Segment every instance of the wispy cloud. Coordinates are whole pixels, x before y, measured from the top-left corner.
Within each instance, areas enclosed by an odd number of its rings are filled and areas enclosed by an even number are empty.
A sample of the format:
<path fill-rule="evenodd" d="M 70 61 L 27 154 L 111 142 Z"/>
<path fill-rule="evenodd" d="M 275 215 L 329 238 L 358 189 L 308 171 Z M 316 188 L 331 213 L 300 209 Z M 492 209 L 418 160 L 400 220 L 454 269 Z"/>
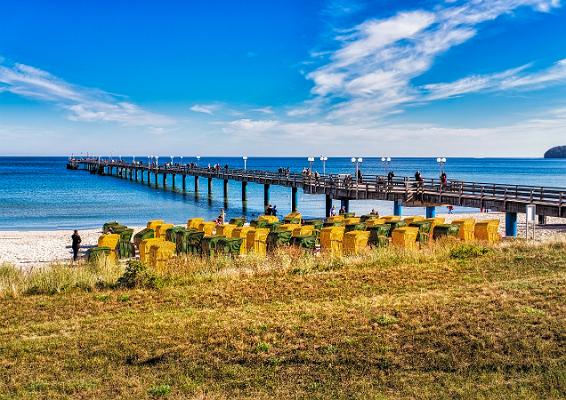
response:
<path fill-rule="evenodd" d="M 294 155 L 323 153 L 334 156 L 354 155 L 377 156 L 389 155 L 404 156 L 427 156 L 437 154 L 440 141 L 442 145 L 443 156 L 477 156 L 479 142 L 482 156 L 532 156 L 536 154 L 542 155 L 546 149 L 563 139 L 566 128 L 566 109 L 562 108 L 549 111 L 536 118 L 529 117 L 513 123 L 487 127 L 452 127 L 441 124 L 421 123 L 389 123 L 369 124 L 363 121 L 351 122 L 318 120 L 314 121 L 295 122 L 273 119 L 242 119 L 229 122 L 222 128 L 225 138 L 231 145 L 232 150 L 263 153 L 263 149 L 269 147 L 271 155 Z M 288 144 L 297 142 L 301 143 L 300 150 Z M 406 146 L 411 143 L 419 142 L 419 146 Z M 343 145 L 347 134 L 347 146 Z M 489 146 L 482 145 L 489 142 Z"/>
<path fill-rule="evenodd" d="M 274 111 L 272 107 L 270 106 L 268 106 L 266 107 L 255 108 L 251 110 L 251 111 L 263 114 L 274 114 Z"/>
<path fill-rule="evenodd" d="M 217 104 L 195 104 L 189 109 L 192 111 L 198 113 L 202 113 L 210 115 L 212 115 L 221 107 Z"/>
<path fill-rule="evenodd" d="M 14 64 L 12 65 L 0 65 L 0 91 L 12 93 L 30 99 L 54 103 L 69 112 L 68 118 L 73 121 L 100 122 L 113 122 L 128 126 L 146 126 L 152 128 L 161 128 L 172 125 L 176 122 L 169 117 L 147 111 L 140 107 L 117 96 L 100 90 L 81 87 L 67 82 L 43 70 L 23 64 Z"/>
<path fill-rule="evenodd" d="M 537 89 L 544 88 L 551 84 L 562 82 L 566 83 L 566 59 L 558 61 L 550 67 L 533 72 L 527 71 L 531 65 L 522 66 L 517 68 L 494 74 L 470 76 L 450 83 L 437 83 L 425 85 L 421 88 L 423 92 L 423 98 L 425 101 L 443 99 L 460 96 L 471 93 L 505 91 L 513 89 L 518 90 Z"/>
<path fill-rule="evenodd" d="M 447 2 L 431 10 L 418 10 L 403 12 L 389 18 L 368 20 L 336 36 L 337 48 L 329 55 L 324 57 L 321 66 L 306 76 L 314 82 L 313 96 L 325 101 L 332 117 L 345 119 L 374 118 L 399 111 L 401 105 L 423 100 L 420 91 L 411 84 L 412 80 L 428 71 L 432 66 L 437 56 L 475 36 L 479 25 L 510 13 L 520 7 L 529 7 L 539 12 L 547 12 L 560 5 L 558 0 L 478 0 Z M 488 84 L 475 76 L 458 82 L 461 91 Z M 457 91 L 459 87 L 455 86 L 449 89 Z"/>

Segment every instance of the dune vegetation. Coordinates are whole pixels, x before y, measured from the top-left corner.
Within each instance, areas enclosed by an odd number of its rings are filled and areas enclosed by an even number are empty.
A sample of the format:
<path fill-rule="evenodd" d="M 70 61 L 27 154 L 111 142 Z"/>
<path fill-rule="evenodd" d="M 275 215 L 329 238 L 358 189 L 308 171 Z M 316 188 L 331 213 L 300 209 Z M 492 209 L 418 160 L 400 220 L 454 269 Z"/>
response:
<path fill-rule="evenodd" d="M 122 266 L 103 261 L 93 265 L 56 265 L 24 272 L 6 264 L 0 267 L 0 399 L 94 399 L 117 398 L 271 399 L 275 398 L 334 399 L 559 399 L 566 393 L 566 243 L 530 245 L 516 241 L 492 248 L 481 245 L 443 242 L 426 249 L 408 252 L 391 248 L 374 249 L 360 256 L 333 259 L 287 248 L 267 258 L 256 257 L 203 259 L 192 257 L 174 260 L 160 271 L 153 271 L 136 261 Z"/>

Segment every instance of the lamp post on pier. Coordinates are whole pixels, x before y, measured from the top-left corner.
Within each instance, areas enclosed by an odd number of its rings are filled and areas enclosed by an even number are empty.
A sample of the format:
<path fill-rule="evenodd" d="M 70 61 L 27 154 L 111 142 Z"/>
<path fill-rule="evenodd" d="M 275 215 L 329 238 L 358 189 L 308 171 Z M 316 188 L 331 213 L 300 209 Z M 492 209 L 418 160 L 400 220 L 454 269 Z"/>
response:
<path fill-rule="evenodd" d="M 439 166 L 441 174 L 443 171 L 444 173 L 444 168 L 447 161 L 448 160 L 444 157 L 440 157 L 436 159 L 436 160 Z"/>
<path fill-rule="evenodd" d="M 312 166 L 314 161 L 314 157 L 308 157 L 309 167 L 309 169 L 312 173 Z"/>
<path fill-rule="evenodd" d="M 328 157 L 324 156 L 322 156 L 320 157 L 320 161 L 322 161 L 323 165 L 323 175 L 327 174 L 326 173 L 326 168 L 325 170 L 326 164 L 327 159 L 328 161 Z"/>
<path fill-rule="evenodd" d="M 381 160 L 384 170 L 386 174 L 389 173 L 390 168 L 390 164 L 392 160 L 391 157 L 382 157 Z"/>
<path fill-rule="evenodd" d="M 242 157 L 244 164 L 244 170 L 247 170 L 247 163 L 248 157 L 246 156 L 242 156 Z"/>
<path fill-rule="evenodd" d="M 199 155 L 196 156 L 197 162 L 197 168 L 199 165 L 199 163 L 201 156 Z"/>
<path fill-rule="evenodd" d="M 355 169 L 356 173 L 355 177 L 356 181 L 358 180 L 360 164 L 363 162 L 363 158 L 359 157 L 357 158 L 352 156 L 351 161 L 354 165 L 355 163 Z"/>

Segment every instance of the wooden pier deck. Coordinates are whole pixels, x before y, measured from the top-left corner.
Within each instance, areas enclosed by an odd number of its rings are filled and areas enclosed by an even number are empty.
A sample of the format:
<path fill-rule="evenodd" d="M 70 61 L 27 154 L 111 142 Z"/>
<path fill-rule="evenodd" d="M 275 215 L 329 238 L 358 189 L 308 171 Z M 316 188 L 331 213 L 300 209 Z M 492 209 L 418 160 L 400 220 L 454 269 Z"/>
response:
<path fill-rule="evenodd" d="M 429 207 L 447 205 L 480 208 L 509 213 L 525 213 L 527 205 L 535 204 L 538 216 L 545 216 L 566 218 L 566 188 L 541 187 L 472 182 L 453 180 L 443 186 L 439 180 L 427 179 L 420 183 L 409 177 L 396 177 L 388 181 L 386 176 L 374 175 L 366 175 L 359 181 L 353 180 L 345 175 L 322 175 L 318 179 L 298 173 L 281 173 L 273 171 L 227 168 L 215 169 L 184 165 L 150 165 L 139 163 L 129 163 L 118 161 L 102 161 L 91 158 L 73 158 L 69 160 L 68 168 L 85 170 L 102 175 L 118 176 L 140 182 L 159 185 L 159 175 L 162 179 L 162 187 L 167 187 L 167 177 L 172 176 L 173 189 L 179 186 L 177 178 L 181 180 L 180 185 L 182 191 L 186 191 L 187 186 L 186 177 L 194 177 L 194 191 L 199 192 L 199 178 L 206 178 L 208 182 L 208 191 L 211 192 L 212 179 L 224 180 L 224 194 L 226 199 L 228 181 L 237 181 L 242 183 L 242 201 L 247 199 L 246 188 L 248 183 L 264 185 L 264 205 L 269 204 L 269 189 L 271 185 L 289 187 L 292 191 L 292 209 L 297 210 L 297 190 L 302 189 L 306 194 L 326 195 L 326 215 L 329 214 L 331 204 L 333 199 L 341 200 L 343 205 L 348 208 L 350 200 L 379 200 L 392 201 L 409 207 L 422 206 Z"/>

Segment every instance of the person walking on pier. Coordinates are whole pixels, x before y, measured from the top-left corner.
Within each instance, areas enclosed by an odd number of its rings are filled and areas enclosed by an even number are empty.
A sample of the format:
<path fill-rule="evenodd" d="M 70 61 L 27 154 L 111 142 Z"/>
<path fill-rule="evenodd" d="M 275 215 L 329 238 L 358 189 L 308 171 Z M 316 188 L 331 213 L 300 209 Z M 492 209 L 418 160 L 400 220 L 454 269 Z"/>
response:
<path fill-rule="evenodd" d="M 440 176 L 441 186 L 443 189 L 447 187 L 447 176 L 445 172 L 443 171 Z"/>
<path fill-rule="evenodd" d="M 78 257 L 78 253 L 80 248 L 81 238 L 78 232 L 78 230 L 74 230 L 74 232 L 72 236 L 71 235 L 72 243 L 73 257 L 73 261 L 77 261 Z"/>
<path fill-rule="evenodd" d="M 333 204 L 330 210 L 330 216 L 332 217 L 336 216 L 336 210 L 334 206 Z"/>

